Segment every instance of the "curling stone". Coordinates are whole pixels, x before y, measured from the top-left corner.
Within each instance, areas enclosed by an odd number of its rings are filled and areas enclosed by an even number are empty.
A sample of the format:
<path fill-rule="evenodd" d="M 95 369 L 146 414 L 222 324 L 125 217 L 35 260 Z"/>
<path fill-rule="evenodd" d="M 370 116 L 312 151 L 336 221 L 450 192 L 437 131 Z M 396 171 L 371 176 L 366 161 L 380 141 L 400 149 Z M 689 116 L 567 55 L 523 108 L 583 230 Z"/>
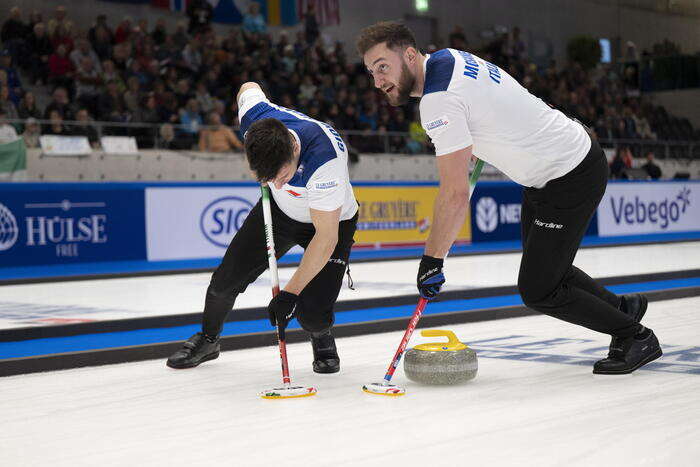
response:
<path fill-rule="evenodd" d="M 450 385 L 463 383 L 474 378 L 477 373 L 478 365 L 476 352 L 460 342 L 452 331 L 446 330 L 421 330 L 422 337 L 438 337 L 443 336 L 448 338 L 448 342 L 427 343 L 418 345 L 406 352 L 404 363 L 404 373 L 410 380 L 421 383 L 435 385 Z"/>

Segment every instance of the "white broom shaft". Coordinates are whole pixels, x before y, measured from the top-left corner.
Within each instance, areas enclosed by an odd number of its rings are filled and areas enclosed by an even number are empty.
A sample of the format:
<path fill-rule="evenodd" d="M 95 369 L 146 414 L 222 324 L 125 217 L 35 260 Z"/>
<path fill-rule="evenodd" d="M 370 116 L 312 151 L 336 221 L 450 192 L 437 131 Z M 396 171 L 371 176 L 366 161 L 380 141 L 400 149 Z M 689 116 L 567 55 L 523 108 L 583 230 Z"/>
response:
<path fill-rule="evenodd" d="M 279 280 L 276 259 L 276 255 L 273 234 L 273 229 L 270 202 L 270 189 L 265 184 L 261 185 L 262 195 L 263 212 L 265 229 L 269 269 L 270 269 L 273 294 L 275 297 L 279 292 Z"/>
<path fill-rule="evenodd" d="M 271 275 L 272 289 L 272 294 L 274 298 L 279 292 L 279 281 L 273 235 L 273 228 L 270 203 L 270 191 L 268 186 L 261 184 L 263 212 L 268 258 L 268 263 Z M 291 384 L 291 380 L 289 373 L 285 339 L 278 325 L 277 331 L 281 365 L 282 370 L 283 384 L 288 388 Z"/>

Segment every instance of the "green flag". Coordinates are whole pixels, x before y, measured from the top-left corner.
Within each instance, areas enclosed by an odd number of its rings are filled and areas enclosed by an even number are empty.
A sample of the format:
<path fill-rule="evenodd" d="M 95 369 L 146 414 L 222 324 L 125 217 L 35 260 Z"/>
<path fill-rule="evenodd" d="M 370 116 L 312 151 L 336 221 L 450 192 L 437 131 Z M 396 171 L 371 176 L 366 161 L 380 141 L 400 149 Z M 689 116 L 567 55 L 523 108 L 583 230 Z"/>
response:
<path fill-rule="evenodd" d="M 23 139 L 20 138 L 13 142 L 4 144 L 0 144 L 0 180 L 5 181 L 21 181 L 26 180 L 26 147 Z"/>

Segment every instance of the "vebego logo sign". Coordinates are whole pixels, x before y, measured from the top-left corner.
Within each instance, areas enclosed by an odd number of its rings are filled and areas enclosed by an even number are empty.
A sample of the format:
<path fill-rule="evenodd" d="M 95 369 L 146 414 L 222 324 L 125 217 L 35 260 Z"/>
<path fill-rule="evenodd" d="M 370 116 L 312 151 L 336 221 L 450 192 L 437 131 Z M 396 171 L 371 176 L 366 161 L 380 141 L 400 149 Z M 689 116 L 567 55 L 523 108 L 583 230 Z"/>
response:
<path fill-rule="evenodd" d="M 226 248 L 237 231 L 238 231 L 253 207 L 250 201 L 236 196 L 227 196 L 212 201 L 202 212 L 200 219 L 200 228 L 203 235 L 213 244 L 220 247 Z"/>
<path fill-rule="evenodd" d="M 654 183 L 610 183 L 598 209 L 598 225 L 599 235 L 603 236 L 700 230 L 700 184 L 685 182 L 658 182 Z"/>
<path fill-rule="evenodd" d="M 197 187 L 150 187 L 146 189 L 147 256 L 150 261 L 222 257 L 229 243 L 243 223 L 260 196 L 260 188 L 256 186 Z"/>

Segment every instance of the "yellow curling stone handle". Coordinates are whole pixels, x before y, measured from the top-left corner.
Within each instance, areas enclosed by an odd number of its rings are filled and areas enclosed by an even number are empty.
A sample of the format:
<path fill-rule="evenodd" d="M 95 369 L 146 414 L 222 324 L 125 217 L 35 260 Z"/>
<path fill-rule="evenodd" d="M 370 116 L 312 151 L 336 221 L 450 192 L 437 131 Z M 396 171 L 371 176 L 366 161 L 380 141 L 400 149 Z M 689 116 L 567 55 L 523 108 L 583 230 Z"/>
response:
<path fill-rule="evenodd" d="M 448 330 L 441 330 L 436 329 L 432 330 L 421 330 L 421 336 L 426 337 L 447 337 L 448 342 L 443 342 L 427 343 L 416 345 L 413 349 L 424 351 L 458 351 L 468 348 L 465 344 L 461 343 L 453 332 Z"/>

